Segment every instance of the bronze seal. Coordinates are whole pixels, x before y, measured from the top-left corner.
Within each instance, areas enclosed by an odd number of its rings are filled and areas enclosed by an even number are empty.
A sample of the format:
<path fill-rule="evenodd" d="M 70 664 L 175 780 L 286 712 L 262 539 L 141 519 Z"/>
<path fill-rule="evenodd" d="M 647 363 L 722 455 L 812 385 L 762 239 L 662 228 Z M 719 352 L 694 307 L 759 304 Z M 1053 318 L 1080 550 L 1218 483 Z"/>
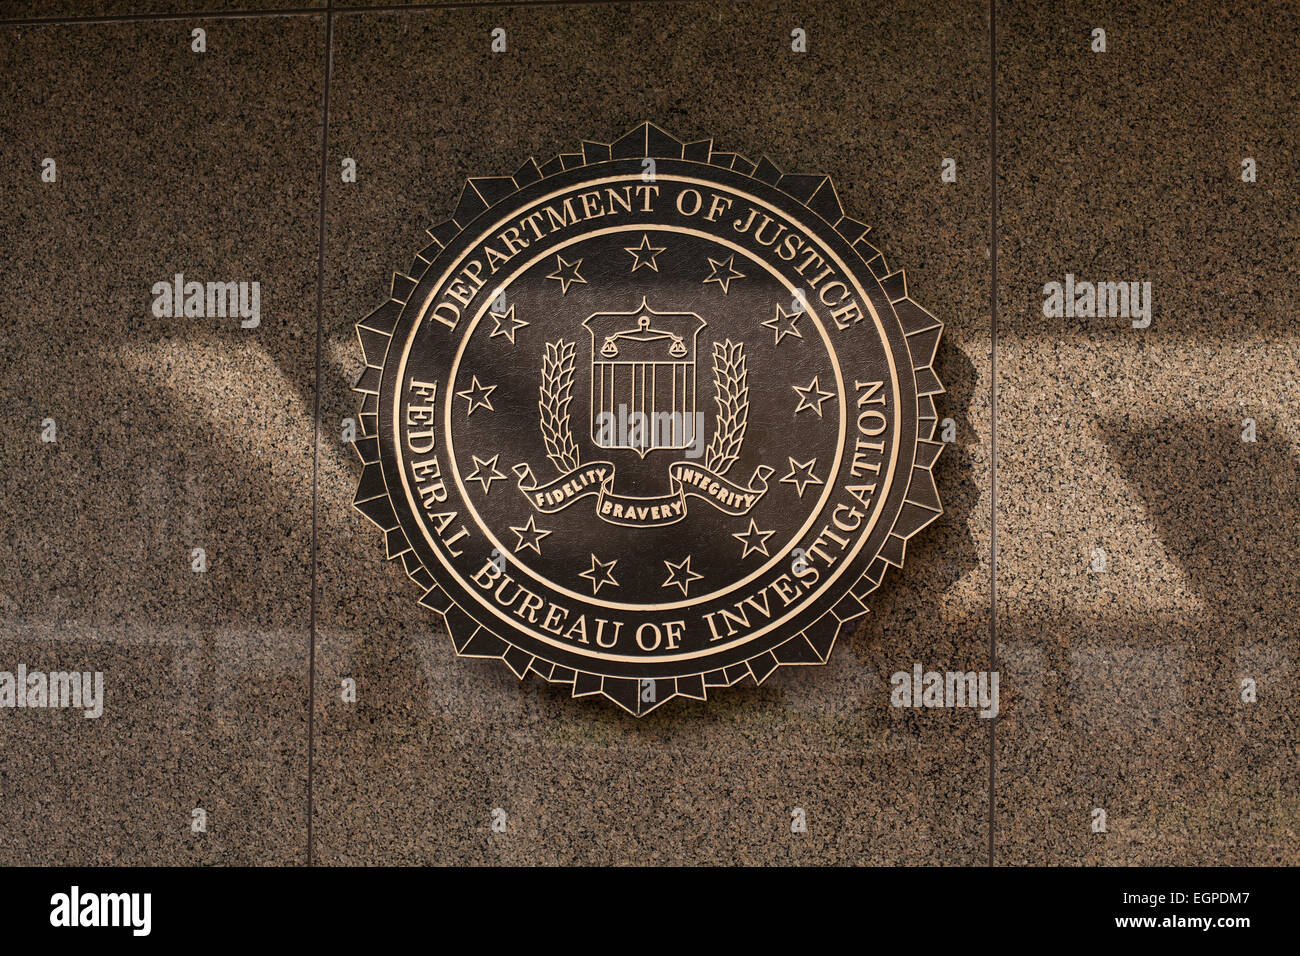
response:
<path fill-rule="evenodd" d="M 704 699 L 710 689 L 766 679 L 779 665 L 825 663 L 841 625 L 860 617 L 889 565 L 901 565 L 908 539 L 942 513 L 931 470 L 937 457 L 934 359 L 942 324 L 911 300 L 902 271 L 891 273 L 861 224 L 845 216 L 828 177 L 783 173 L 766 157 L 757 163 L 643 124 L 612 144 L 583 142 L 581 152 L 525 164 L 512 176 L 469 179 L 452 219 L 433 228 L 409 275 L 395 275 L 391 298 L 357 325 L 367 367 L 355 389 L 363 395 L 357 449 L 365 465 L 354 505 L 385 532 L 387 552 L 423 590 L 422 604 L 442 614 L 458 655 L 499 658 L 520 678 L 532 672 L 581 696 L 603 695 L 637 716 L 676 696 Z"/>

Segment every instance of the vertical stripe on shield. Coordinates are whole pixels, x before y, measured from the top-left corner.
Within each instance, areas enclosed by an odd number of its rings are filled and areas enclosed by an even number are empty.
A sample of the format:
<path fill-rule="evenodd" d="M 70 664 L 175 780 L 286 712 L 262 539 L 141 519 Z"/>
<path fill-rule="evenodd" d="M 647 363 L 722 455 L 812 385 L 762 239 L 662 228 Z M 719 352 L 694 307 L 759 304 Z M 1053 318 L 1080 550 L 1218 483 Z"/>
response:
<path fill-rule="evenodd" d="M 615 427 L 604 447 L 621 447 L 643 452 L 656 448 L 679 449 L 688 447 L 694 439 L 694 418 L 691 407 L 694 390 L 694 365 L 689 362 L 595 362 L 593 366 L 593 434 L 600 435 L 600 418 L 606 414 Z M 634 416 L 640 416 L 641 427 L 634 427 Z"/>

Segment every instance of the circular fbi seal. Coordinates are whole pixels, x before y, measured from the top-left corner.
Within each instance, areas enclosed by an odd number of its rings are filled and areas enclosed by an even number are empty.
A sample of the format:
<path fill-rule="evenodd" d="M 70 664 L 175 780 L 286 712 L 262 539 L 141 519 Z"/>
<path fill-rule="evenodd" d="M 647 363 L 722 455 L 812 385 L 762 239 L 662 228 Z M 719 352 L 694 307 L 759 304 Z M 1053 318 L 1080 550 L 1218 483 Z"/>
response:
<path fill-rule="evenodd" d="M 511 176 L 469 179 L 452 219 L 429 230 L 432 241 L 393 283 L 391 298 L 357 325 L 367 366 L 356 388 L 363 396 L 357 450 L 365 463 L 354 505 L 385 532 L 387 552 L 423 590 L 422 604 L 442 614 L 458 655 L 501 659 L 520 679 L 530 672 L 571 688 L 574 697 L 601 695 L 639 716 L 678 695 L 696 699 L 749 677 L 760 683 L 781 665 L 825 663 L 841 625 L 860 616 L 889 565 L 901 565 L 907 540 L 942 513 L 931 470 L 939 452 L 933 396 L 943 390 L 931 367 L 942 325 L 911 300 L 904 280 L 865 239 L 867 227 L 845 216 L 828 177 L 784 173 L 771 162 L 714 150 L 711 141 L 683 142 L 646 123 L 611 144 L 591 142 L 540 165 L 530 160 Z"/>

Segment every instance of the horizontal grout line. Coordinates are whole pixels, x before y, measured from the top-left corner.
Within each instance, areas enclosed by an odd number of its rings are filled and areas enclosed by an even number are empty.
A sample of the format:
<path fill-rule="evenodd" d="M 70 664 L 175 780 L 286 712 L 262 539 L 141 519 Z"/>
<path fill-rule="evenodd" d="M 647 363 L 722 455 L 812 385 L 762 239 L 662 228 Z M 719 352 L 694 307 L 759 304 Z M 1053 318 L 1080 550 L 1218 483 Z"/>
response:
<path fill-rule="evenodd" d="M 324 16 L 328 10 L 325 6 L 259 10 L 239 10 L 141 13 L 137 14 L 71 16 L 67 17 L 47 17 L 0 19 L 0 26 L 18 26 L 106 24 L 167 21 L 189 19 L 252 19 L 272 17 L 310 16 Z"/>
<path fill-rule="evenodd" d="M 381 14 L 447 10 L 522 7 L 570 6 L 595 6 L 625 3 L 639 4 L 666 3 L 700 3 L 704 0 L 470 0 L 463 2 L 445 1 L 367 6 L 300 7 L 277 9 L 243 10 L 207 10 L 129 14 L 56 17 L 0 18 L 0 27 L 58 25 L 100 25 L 206 19 L 255 19 L 275 17 L 323 16 L 328 12 L 337 15 Z"/>
<path fill-rule="evenodd" d="M 447 2 L 423 2 L 404 4 L 389 4 L 373 6 L 334 6 L 334 12 L 351 14 L 379 12 L 404 12 L 411 11 L 478 8 L 493 8 L 559 6 L 593 6 L 621 4 L 631 4 L 672 3 L 676 2 L 699 3 L 705 0 L 469 0 L 469 2 L 458 2 L 447 0 Z"/>

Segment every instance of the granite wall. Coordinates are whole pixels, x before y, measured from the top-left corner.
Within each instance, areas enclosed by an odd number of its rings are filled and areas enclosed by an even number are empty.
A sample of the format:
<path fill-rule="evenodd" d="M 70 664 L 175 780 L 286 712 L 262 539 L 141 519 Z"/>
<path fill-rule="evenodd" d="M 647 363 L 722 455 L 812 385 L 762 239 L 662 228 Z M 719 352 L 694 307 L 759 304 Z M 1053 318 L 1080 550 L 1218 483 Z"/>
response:
<path fill-rule="evenodd" d="M 6 254 L 0 288 L 0 480 L 0 670 L 103 672 L 103 714 L 0 706 L 0 863 L 1300 863 L 1297 461 L 1300 456 L 1297 9 L 1293 4 L 1030 2 L 968 3 L 759 2 L 484 3 L 278 11 L 273 0 L 0 1 L 0 228 Z M 352 329 L 455 205 L 462 181 L 621 134 L 647 118 L 675 134 L 835 179 L 842 201 L 946 328 L 937 363 L 953 439 L 935 473 L 947 513 L 923 533 L 825 667 L 790 670 L 699 704 L 675 702 L 641 721 L 482 661 L 460 660 L 372 527 L 350 507 L 360 465 L 342 438 L 362 360 Z M 918 663 L 936 669 L 999 671 L 1001 716 L 890 707 L 890 675 Z M 260 282 L 260 320 L 156 315 L 153 286 L 175 278 Z M 1045 284 L 1072 280 L 1150 283 L 1151 318 L 1045 315 Z M 791 52 L 792 29 L 807 31 L 807 53 Z"/>

